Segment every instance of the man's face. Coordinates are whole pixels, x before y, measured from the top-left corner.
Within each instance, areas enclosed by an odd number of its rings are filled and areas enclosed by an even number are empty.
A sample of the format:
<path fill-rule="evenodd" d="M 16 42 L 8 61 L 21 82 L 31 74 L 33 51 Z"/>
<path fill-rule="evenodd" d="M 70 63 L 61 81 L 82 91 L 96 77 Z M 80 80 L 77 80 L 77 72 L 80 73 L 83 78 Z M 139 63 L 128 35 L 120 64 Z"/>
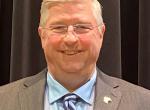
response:
<path fill-rule="evenodd" d="M 76 73 L 80 73 L 81 71 L 85 71 L 92 67 L 95 67 L 99 54 L 102 43 L 104 30 L 104 25 L 100 25 L 101 31 L 98 30 L 96 19 L 94 17 L 91 9 L 91 3 L 87 3 L 83 2 L 85 3 L 76 3 L 78 4 L 72 3 L 67 3 L 59 4 L 50 8 L 48 14 L 49 14 L 45 27 L 47 28 L 51 26 L 51 25 L 55 26 L 56 25 L 66 25 L 85 24 L 92 25 L 94 28 L 85 33 L 75 33 L 72 26 L 69 26 L 68 31 L 68 32 L 64 33 L 60 33 L 50 32 L 52 31 L 47 29 L 41 28 L 39 26 L 39 32 L 41 39 L 42 45 L 45 55 L 49 70 L 50 69 L 55 75 L 55 72 Z"/>

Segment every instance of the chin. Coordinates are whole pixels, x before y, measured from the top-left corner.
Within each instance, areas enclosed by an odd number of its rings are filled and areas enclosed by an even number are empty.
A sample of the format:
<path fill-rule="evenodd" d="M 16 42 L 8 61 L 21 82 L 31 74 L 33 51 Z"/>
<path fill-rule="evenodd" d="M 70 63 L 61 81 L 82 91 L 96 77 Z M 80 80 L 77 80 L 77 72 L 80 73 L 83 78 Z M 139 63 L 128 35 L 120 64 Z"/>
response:
<path fill-rule="evenodd" d="M 66 66 L 63 68 L 61 69 L 67 73 L 75 73 L 80 72 L 83 68 L 80 66 L 75 66 L 71 65 L 69 66 L 68 64 L 66 68 Z"/>

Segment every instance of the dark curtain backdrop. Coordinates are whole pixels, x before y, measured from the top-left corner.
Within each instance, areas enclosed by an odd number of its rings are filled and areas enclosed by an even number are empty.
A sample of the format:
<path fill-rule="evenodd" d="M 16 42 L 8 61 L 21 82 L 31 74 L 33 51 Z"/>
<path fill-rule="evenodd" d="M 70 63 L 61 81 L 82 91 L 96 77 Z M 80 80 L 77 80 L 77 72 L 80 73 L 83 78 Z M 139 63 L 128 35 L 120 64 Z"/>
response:
<path fill-rule="evenodd" d="M 103 15 L 104 21 L 106 25 L 106 31 L 103 45 L 99 60 L 98 61 L 98 67 L 102 69 L 106 73 L 112 76 L 118 77 L 133 83 L 144 87 L 150 90 L 150 49 L 147 47 L 150 47 L 150 12 L 149 14 L 150 6 L 150 1 L 134 0 L 100 0 L 103 7 Z M 41 70 L 46 67 L 46 65 L 37 30 L 39 22 L 40 16 L 40 8 L 41 0 L 0 0 L 0 52 L 1 50 L 0 57 L 1 62 L 0 71 L 1 71 L 0 78 L 0 86 L 11 82 L 37 73 Z"/>

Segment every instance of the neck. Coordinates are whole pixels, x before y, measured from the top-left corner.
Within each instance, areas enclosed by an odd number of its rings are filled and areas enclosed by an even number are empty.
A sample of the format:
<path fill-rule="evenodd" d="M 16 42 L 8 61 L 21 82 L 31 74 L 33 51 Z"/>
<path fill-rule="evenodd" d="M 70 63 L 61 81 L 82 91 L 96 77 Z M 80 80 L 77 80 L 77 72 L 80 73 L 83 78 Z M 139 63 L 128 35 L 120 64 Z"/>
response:
<path fill-rule="evenodd" d="M 92 65 L 92 67 L 85 71 L 73 73 L 59 72 L 58 73 L 56 72 L 50 71 L 49 67 L 48 69 L 50 74 L 51 72 L 51 74 L 55 80 L 56 80 L 69 91 L 72 92 L 74 91 L 83 85 L 92 77 L 94 68 L 95 68 L 95 66 L 93 67 Z"/>

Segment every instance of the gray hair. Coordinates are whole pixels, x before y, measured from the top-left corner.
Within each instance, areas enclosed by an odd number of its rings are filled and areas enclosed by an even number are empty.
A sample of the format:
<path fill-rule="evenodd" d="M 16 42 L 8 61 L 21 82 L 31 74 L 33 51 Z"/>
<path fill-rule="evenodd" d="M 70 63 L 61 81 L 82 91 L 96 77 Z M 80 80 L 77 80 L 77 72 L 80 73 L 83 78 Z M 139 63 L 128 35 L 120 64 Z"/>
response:
<path fill-rule="evenodd" d="M 40 26 L 44 26 L 46 23 L 48 16 L 48 11 L 49 7 L 53 6 L 53 5 L 62 2 L 60 3 L 65 2 L 74 1 L 72 0 L 43 0 L 41 7 L 41 9 L 40 14 L 41 12 Z M 92 8 L 93 14 L 96 20 L 98 25 L 102 24 L 103 23 L 102 12 L 102 7 L 100 3 L 96 0 L 92 0 Z"/>

